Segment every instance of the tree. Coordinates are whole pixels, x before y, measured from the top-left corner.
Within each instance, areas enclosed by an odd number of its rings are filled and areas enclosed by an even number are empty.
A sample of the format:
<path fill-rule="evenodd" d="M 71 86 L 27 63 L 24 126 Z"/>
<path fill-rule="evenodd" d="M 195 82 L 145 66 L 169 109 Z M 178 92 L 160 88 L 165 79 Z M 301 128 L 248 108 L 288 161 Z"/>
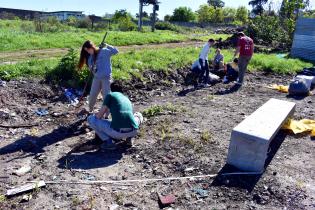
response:
<path fill-rule="evenodd" d="M 258 15 L 262 15 L 264 11 L 264 7 L 263 9 L 264 4 L 265 4 L 269 1 L 267 0 L 251 0 L 250 2 L 249 0 L 249 5 L 251 5 L 253 7 L 252 12 L 253 14 Z"/>
<path fill-rule="evenodd" d="M 282 19 L 288 18 L 292 19 L 296 19 L 296 18 L 298 14 L 299 10 L 307 8 L 309 5 L 309 0 L 283 0 L 281 6 L 279 14 Z"/>
<path fill-rule="evenodd" d="M 211 22 L 216 23 L 222 23 L 224 19 L 223 10 L 222 8 L 218 8 L 214 10 L 214 14 L 212 18 Z"/>
<path fill-rule="evenodd" d="M 236 13 L 236 20 L 240 21 L 244 24 L 245 23 L 247 23 L 248 19 L 248 11 L 246 7 L 245 6 L 241 6 L 237 8 Z"/>
<path fill-rule="evenodd" d="M 197 10 L 198 18 L 198 22 L 200 23 L 204 23 L 211 22 L 213 18 L 213 16 L 215 12 L 215 11 L 214 7 L 206 5 L 206 4 L 200 6 L 198 12 Z"/>
<path fill-rule="evenodd" d="M 283 0 L 282 3 L 279 14 L 280 14 L 280 19 L 282 24 L 289 34 L 291 39 L 293 38 L 293 35 L 295 27 L 295 23 L 298 16 L 299 11 L 308 7 L 309 5 L 309 0 Z"/>
<path fill-rule="evenodd" d="M 132 19 L 132 17 L 130 13 L 129 13 L 124 9 L 120 10 L 116 10 L 114 16 L 113 15 L 113 20 L 117 21 L 121 19 L 122 18 L 127 18 Z"/>
<path fill-rule="evenodd" d="M 221 0 L 209 0 L 207 1 L 209 6 L 213 6 L 215 9 L 219 8 L 223 8 L 225 5 L 225 3 Z"/>
<path fill-rule="evenodd" d="M 165 15 L 164 17 L 164 21 L 165 21 L 169 22 L 171 18 L 171 15 Z"/>
<path fill-rule="evenodd" d="M 194 13 L 190 8 L 186 7 L 179 7 L 174 10 L 173 14 L 170 19 L 170 21 L 176 21 L 187 22 L 195 20 L 195 15 Z"/>
<path fill-rule="evenodd" d="M 223 12 L 224 20 L 225 23 L 232 22 L 236 19 L 236 10 L 235 8 L 225 7 L 223 9 L 222 7 Z"/>

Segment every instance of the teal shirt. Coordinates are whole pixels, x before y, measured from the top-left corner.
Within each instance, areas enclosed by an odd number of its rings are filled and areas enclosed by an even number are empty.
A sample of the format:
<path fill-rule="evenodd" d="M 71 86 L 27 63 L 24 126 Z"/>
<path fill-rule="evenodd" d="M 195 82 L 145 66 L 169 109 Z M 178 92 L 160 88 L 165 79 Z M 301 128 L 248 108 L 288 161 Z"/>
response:
<path fill-rule="evenodd" d="M 119 92 L 110 92 L 106 97 L 104 101 L 103 105 L 106 105 L 109 109 L 112 117 L 111 128 L 115 129 L 126 128 L 133 128 L 138 129 L 138 125 L 134 118 L 132 105 L 130 101 L 126 96 Z"/>

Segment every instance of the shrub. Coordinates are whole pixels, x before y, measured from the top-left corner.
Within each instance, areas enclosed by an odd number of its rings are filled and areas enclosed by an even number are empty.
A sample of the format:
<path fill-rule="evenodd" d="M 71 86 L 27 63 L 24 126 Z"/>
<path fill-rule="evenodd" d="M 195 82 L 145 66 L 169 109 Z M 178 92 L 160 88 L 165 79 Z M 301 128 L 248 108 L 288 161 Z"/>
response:
<path fill-rule="evenodd" d="M 248 29 L 247 30 L 250 36 L 254 38 L 254 41 L 259 44 L 270 45 L 276 46 L 280 44 L 284 43 L 288 46 L 291 46 L 292 41 L 289 36 L 289 35 L 285 29 L 283 28 L 281 23 L 278 17 L 274 16 L 256 16 L 256 17 L 249 21 Z"/>
<path fill-rule="evenodd" d="M 133 22 L 132 21 L 129 17 L 124 17 L 120 18 L 118 21 L 117 19 L 118 25 L 118 29 L 121 31 L 133 31 L 137 29 L 137 25 Z"/>
<path fill-rule="evenodd" d="M 48 81 L 54 83 L 60 84 L 73 87 L 82 85 L 82 84 L 88 73 L 87 73 L 86 69 L 80 72 L 77 69 L 78 60 L 78 56 L 74 49 L 71 48 L 65 56 L 61 58 L 60 62 L 59 63 L 56 67 L 56 68 L 49 72 L 46 76 L 46 81 Z"/>
<path fill-rule="evenodd" d="M 172 31 L 179 32 L 181 31 L 179 26 L 177 26 L 169 22 L 162 22 L 160 21 L 156 23 L 155 28 L 159 30 L 168 30 Z"/>

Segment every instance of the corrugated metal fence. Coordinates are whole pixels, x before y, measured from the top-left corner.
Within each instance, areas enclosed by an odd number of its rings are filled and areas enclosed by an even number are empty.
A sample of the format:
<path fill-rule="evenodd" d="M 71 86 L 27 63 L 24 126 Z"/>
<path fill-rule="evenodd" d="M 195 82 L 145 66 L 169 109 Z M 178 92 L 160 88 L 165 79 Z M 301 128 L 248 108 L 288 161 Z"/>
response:
<path fill-rule="evenodd" d="M 300 18 L 297 20 L 296 27 L 291 52 L 292 57 L 295 57 L 300 58 L 314 62 L 315 62 L 315 19 L 305 18 Z"/>

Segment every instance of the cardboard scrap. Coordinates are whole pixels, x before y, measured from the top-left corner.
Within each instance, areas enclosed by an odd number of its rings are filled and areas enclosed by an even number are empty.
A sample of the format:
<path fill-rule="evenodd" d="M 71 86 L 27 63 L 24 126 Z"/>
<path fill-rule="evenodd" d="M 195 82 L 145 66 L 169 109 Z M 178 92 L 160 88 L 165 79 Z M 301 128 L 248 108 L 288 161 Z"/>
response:
<path fill-rule="evenodd" d="M 26 166 L 23 166 L 17 170 L 12 173 L 19 176 L 22 176 L 29 172 L 31 169 L 32 168 L 28 165 L 24 165 Z"/>
<path fill-rule="evenodd" d="M 39 182 L 27 184 L 19 187 L 7 190 L 6 195 L 7 196 L 11 196 L 26 192 L 30 191 L 34 189 L 46 186 L 45 182 L 43 181 L 39 181 Z"/>

